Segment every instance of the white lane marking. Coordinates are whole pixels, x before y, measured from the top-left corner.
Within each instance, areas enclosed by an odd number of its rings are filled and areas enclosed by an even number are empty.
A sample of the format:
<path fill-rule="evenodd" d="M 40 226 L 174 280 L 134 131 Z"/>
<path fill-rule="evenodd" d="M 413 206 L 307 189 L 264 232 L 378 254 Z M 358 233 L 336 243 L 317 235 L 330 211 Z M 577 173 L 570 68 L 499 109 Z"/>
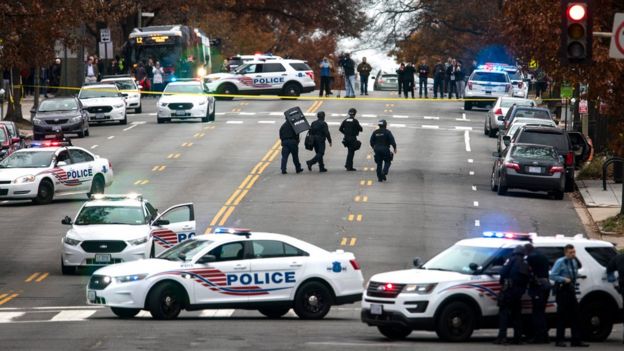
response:
<path fill-rule="evenodd" d="M 114 136 L 110 136 L 106 138 L 109 140 L 111 140 L 116 137 Z"/>
<path fill-rule="evenodd" d="M 333 122 L 331 121 L 326 123 L 329 125 L 339 125 L 342 123 L 338 122 Z"/>
<path fill-rule="evenodd" d="M 136 317 L 141 318 L 152 318 L 151 312 L 143 310 L 136 315 Z"/>
<path fill-rule="evenodd" d="M 404 124 L 396 124 L 392 123 L 388 126 L 398 128 L 404 128 L 407 126 Z"/>
<path fill-rule="evenodd" d="M 316 113 L 304 113 L 305 116 L 311 117 L 315 117 L 316 115 Z"/>
<path fill-rule="evenodd" d="M 201 317 L 222 318 L 227 317 L 231 317 L 232 315 L 235 311 L 234 309 L 217 309 L 215 310 L 205 310 L 201 311 L 200 316 Z"/>
<path fill-rule="evenodd" d="M 272 116 L 281 116 L 285 114 L 282 112 L 270 112 L 269 115 Z"/>
<path fill-rule="evenodd" d="M 378 116 L 375 114 L 362 114 L 362 117 L 371 118 L 375 118 Z"/>
<path fill-rule="evenodd" d="M 468 161 L 467 159 L 468 163 L 472 163 L 475 161 L 472 159 L 468 159 Z"/>
<path fill-rule="evenodd" d="M 138 126 L 139 125 L 144 124 L 147 122 L 145 121 L 134 121 L 136 122 L 132 122 L 132 125 L 124 129 L 123 130 L 123 131 L 127 131 L 132 129 L 133 128 Z"/>
<path fill-rule="evenodd" d="M 233 120 L 231 121 L 226 121 L 226 124 L 243 124 L 244 121 Z"/>
<path fill-rule="evenodd" d="M 239 115 L 254 115 L 257 113 L 253 112 L 239 112 Z"/>
<path fill-rule="evenodd" d="M 473 176 L 475 173 L 474 171 L 469 171 L 469 175 Z"/>
<path fill-rule="evenodd" d="M 219 113 L 215 113 L 215 115 L 224 115 L 227 113 L 223 112 L 217 112 Z"/>
<path fill-rule="evenodd" d="M 409 116 L 405 115 L 392 115 L 393 118 L 401 119 L 405 119 L 409 118 Z"/>
<path fill-rule="evenodd" d="M 479 206 L 479 202 L 477 201 L 473 201 L 473 205 L 474 207 L 478 207 Z"/>
<path fill-rule="evenodd" d="M 439 129 L 439 126 L 435 125 L 422 125 L 422 128 L 429 129 Z"/>
<path fill-rule="evenodd" d="M 480 220 L 475 220 L 475 227 L 480 227 Z"/>
<path fill-rule="evenodd" d="M 464 119 L 466 119 L 466 114 L 464 113 L 462 113 L 462 119 L 466 120 Z"/>
<path fill-rule="evenodd" d="M 456 118 L 456 121 L 466 122 L 470 122 L 471 121 L 470 119 L 460 118 Z"/>
<path fill-rule="evenodd" d="M 473 191 L 477 191 L 477 187 L 473 185 L 472 188 Z"/>
<path fill-rule="evenodd" d="M 424 116 L 424 119 L 429 120 L 439 120 L 440 118 L 441 117 L 433 116 Z"/>
<path fill-rule="evenodd" d="M 55 315 L 50 321 L 79 321 L 84 320 L 88 318 L 92 315 L 98 311 L 96 310 L 76 310 L 72 311 L 62 311 Z"/>
<path fill-rule="evenodd" d="M 332 113 L 331 116 L 336 117 L 346 116 L 346 114 L 342 114 Z"/>
<path fill-rule="evenodd" d="M 359 124 L 362 126 L 369 126 L 373 124 L 370 123 L 364 122 Z"/>
<path fill-rule="evenodd" d="M 25 312 L 0 312 L 0 323 L 6 323 L 10 322 L 14 319 L 19 317 L 25 314 Z"/>
<path fill-rule="evenodd" d="M 465 148 L 466 152 L 471 152 L 470 139 L 469 131 L 467 129 L 464 134 Z"/>
<path fill-rule="evenodd" d="M 277 122 L 274 120 L 261 120 L 257 122 L 260 124 L 274 124 Z"/>
<path fill-rule="evenodd" d="M 456 126 L 455 127 L 456 130 L 460 130 L 471 131 L 472 129 L 472 127 Z"/>
<path fill-rule="evenodd" d="M 92 305 L 94 306 L 86 305 L 81 306 L 50 306 L 36 307 L 20 308 L 16 307 L 10 308 L 0 308 L 0 311 L 18 311 L 16 310 L 25 311 L 31 311 L 44 310 L 42 311 L 51 310 L 84 310 L 99 309 L 103 309 L 107 307 Z"/>
<path fill-rule="evenodd" d="M 90 149 L 94 149 L 98 147 L 97 143 L 96 145 L 91 146 Z"/>
<path fill-rule="evenodd" d="M 155 116 L 158 114 L 156 113 L 149 113 L 147 115 L 151 116 Z"/>

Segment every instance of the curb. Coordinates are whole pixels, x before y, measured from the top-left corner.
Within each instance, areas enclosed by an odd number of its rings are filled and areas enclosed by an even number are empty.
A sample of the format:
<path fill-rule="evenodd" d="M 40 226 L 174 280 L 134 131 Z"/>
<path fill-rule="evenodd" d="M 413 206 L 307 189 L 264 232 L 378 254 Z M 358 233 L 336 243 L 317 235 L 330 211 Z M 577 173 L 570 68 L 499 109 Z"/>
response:
<path fill-rule="evenodd" d="M 588 237 L 592 239 L 602 239 L 602 233 L 588 210 L 583 198 L 580 192 L 577 189 L 574 193 L 570 193 L 570 197 L 575 210 L 582 223 L 584 227 Z"/>

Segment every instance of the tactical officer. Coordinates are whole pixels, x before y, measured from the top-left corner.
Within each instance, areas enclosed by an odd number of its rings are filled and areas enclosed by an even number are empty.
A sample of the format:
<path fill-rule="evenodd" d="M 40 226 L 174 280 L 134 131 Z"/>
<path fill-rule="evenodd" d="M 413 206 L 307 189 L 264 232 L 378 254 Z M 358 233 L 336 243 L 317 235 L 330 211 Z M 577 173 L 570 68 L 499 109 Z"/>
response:
<path fill-rule="evenodd" d="M 298 153 L 299 135 L 295 131 L 293 127 L 287 119 L 280 128 L 279 133 L 280 138 L 282 147 L 282 151 L 281 168 L 282 174 L 287 174 L 287 163 L 289 155 L 292 154 L 292 158 L 296 169 L 296 173 L 299 173 L 303 171 L 299 159 Z"/>
<path fill-rule="evenodd" d="M 529 269 L 528 265 L 524 259 L 524 248 L 518 245 L 514 250 L 511 256 L 505 263 L 501 271 L 500 276 L 501 290 L 499 298 L 500 316 L 498 337 L 494 342 L 496 344 L 507 344 L 507 328 L 512 324 L 514 331 L 513 344 L 520 344 L 522 335 L 522 322 L 521 318 L 522 304 L 522 295 L 525 293 L 529 279 Z"/>
<path fill-rule="evenodd" d="M 579 304 L 576 295 L 576 281 L 578 277 L 578 264 L 576 258 L 576 251 L 573 245 L 569 244 L 564 247 L 564 257 L 559 258 L 555 263 L 550 273 L 550 279 L 555 282 L 555 289 L 557 308 L 557 320 L 556 347 L 567 347 L 564 341 L 566 324 L 570 325 L 572 337 L 571 342 L 571 347 L 586 347 L 590 346 L 581 342 L 580 327 L 580 313 Z"/>
<path fill-rule="evenodd" d="M 532 318 L 533 334 L 530 342 L 534 344 L 543 344 L 548 343 L 548 327 L 547 329 L 545 310 L 551 288 L 549 277 L 549 260 L 541 253 L 533 248 L 532 244 L 525 244 L 526 260 L 530 268 L 531 273 L 531 277 L 529 285 L 528 292 L 532 302 Z"/>
<path fill-rule="evenodd" d="M 374 159 L 377 166 L 376 170 L 379 183 L 380 182 L 387 181 L 386 177 L 389 171 L 393 157 L 393 153 L 389 150 L 392 145 L 395 154 L 397 152 L 397 148 L 395 140 L 392 133 L 387 128 L 387 124 L 386 120 L 380 120 L 378 124 L 379 128 L 373 132 L 370 138 L 370 144 L 374 151 Z"/>
<path fill-rule="evenodd" d="M 314 164 L 319 163 L 319 172 L 327 172 L 327 169 L 325 168 L 323 158 L 325 151 L 326 146 L 325 143 L 326 139 L 329 143 L 330 147 L 332 146 L 332 142 L 330 133 L 328 127 L 327 123 L 325 121 L 325 113 L 321 111 L 317 113 L 317 120 L 312 123 L 309 132 L 313 139 L 314 145 L 315 156 L 311 159 L 305 162 L 310 172 Z"/>
<path fill-rule="evenodd" d="M 621 253 L 616 256 L 612 258 L 607 267 L 607 271 L 608 277 L 610 282 L 614 282 L 616 281 L 614 273 L 618 271 L 619 281 L 619 291 L 622 296 L 624 301 L 624 253 Z M 624 344 L 624 338 L 623 341 Z"/>
<path fill-rule="evenodd" d="M 341 124 L 339 131 L 344 135 L 343 144 L 348 150 L 347 158 L 346 160 L 345 167 L 347 171 L 357 171 L 353 166 L 353 160 L 356 149 L 357 151 L 361 146 L 361 142 L 356 138 L 363 129 L 359 122 L 355 117 L 357 112 L 355 108 L 350 108 L 348 112 L 348 116 Z"/>

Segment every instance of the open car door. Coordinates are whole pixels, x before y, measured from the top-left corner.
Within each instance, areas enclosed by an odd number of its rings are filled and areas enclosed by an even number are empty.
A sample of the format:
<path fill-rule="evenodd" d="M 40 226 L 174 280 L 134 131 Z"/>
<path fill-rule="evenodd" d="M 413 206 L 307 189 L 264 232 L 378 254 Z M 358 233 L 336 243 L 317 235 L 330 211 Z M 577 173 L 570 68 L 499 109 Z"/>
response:
<path fill-rule="evenodd" d="M 151 241 L 149 257 L 155 257 L 165 250 L 178 244 L 179 243 L 196 235 L 196 222 L 194 216 L 194 207 L 192 203 L 186 203 L 173 206 L 169 208 L 155 218 L 151 224 L 150 241 Z"/>
<path fill-rule="evenodd" d="M 580 168 L 580 166 L 590 158 L 592 151 L 592 147 L 585 136 L 580 132 L 569 131 L 571 132 L 567 132 L 570 138 L 575 156 L 575 162 L 576 168 Z"/>

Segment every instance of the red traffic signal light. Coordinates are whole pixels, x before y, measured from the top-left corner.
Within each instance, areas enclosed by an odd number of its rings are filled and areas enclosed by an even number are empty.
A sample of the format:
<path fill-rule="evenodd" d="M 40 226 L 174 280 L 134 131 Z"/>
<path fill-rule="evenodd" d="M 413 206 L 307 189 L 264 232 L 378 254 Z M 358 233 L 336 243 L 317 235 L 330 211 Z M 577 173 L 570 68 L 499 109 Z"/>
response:
<path fill-rule="evenodd" d="M 569 6 L 567 12 L 568 18 L 574 21 L 581 21 L 585 19 L 587 13 L 586 8 L 586 4 L 582 3 L 573 3 L 568 5 Z"/>
<path fill-rule="evenodd" d="M 592 25 L 591 0 L 561 0 L 561 16 L 562 20 L 561 37 L 561 61 L 565 64 L 590 64 L 592 61 Z"/>

